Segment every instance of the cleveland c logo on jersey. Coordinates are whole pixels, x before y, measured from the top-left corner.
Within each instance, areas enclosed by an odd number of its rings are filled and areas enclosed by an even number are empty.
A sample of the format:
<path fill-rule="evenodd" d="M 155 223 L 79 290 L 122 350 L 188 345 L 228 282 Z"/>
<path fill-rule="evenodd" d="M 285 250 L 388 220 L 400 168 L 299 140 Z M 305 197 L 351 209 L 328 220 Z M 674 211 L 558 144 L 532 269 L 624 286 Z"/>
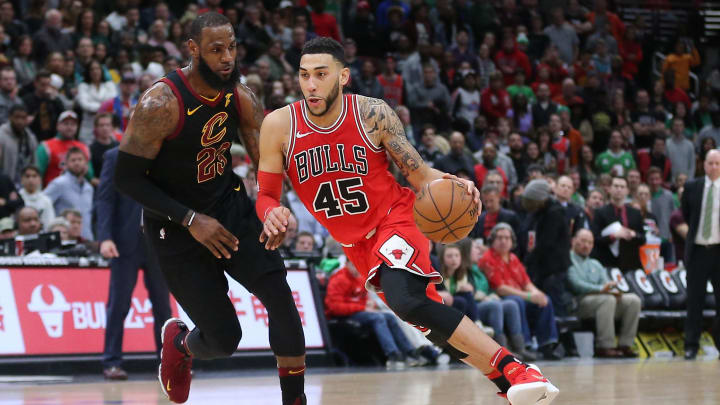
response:
<path fill-rule="evenodd" d="M 367 152 L 365 146 L 355 145 L 352 148 L 352 155 L 348 157 L 345 156 L 345 144 L 329 145 L 325 144 L 317 146 L 295 153 L 293 157 L 296 166 L 298 182 L 301 184 L 311 177 L 317 177 L 325 173 L 340 172 L 364 175 L 368 174 Z"/>
<path fill-rule="evenodd" d="M 224 137 L 227 129 L 224 127 L 216 131 L 216 127 L 220 127 L 224 124 L 228 117 L 228 113 L 224 111 L 221 111 L 212 116 L 205 124 L 202 131 L 201 143 L 204 148 L 219 141 Z"/>

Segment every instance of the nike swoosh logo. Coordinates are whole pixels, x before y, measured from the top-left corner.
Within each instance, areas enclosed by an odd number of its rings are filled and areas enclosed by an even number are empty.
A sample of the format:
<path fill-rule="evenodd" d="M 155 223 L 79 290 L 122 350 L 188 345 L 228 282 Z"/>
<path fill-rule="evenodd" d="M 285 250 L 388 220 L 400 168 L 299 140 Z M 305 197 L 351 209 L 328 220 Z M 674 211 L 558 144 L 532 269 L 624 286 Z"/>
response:
<path fill-rule="evenodd" d="M 239 185 L 235 188 L 233 189 L 236 191 L 240 191 L 242 187 L 242 185 Z"/>
<path fill-rule="evenodd" d="M 170 383 L 170 379 L 169 381 L 168 379 L 166 387 L 166 391 L 169 392 L 171 391 Z"/>
<path fill-rule="evenodd" d="M 202 105 L 199 106 L 195 108 L 196 109 L 190 110 L 188 107 L 187 111 L 187 115 L 190 116 L 194 114 L 198 109 L 202 107 Z"/>
<path fill-rule="evenodd" d="M 313 134 L 313 132 L 301 133 L 298 131 L 296 134 L 296 138 L 302 138 L 309 135 Z"/>
<path fill-rule="evenodd" d="M 294 370 L 290 370 L 289 369 L 288 374 L 295 375 L 302 373 L 305 371 L 305 368 L 303 368 L 301 369 L 296 371 Z"/>

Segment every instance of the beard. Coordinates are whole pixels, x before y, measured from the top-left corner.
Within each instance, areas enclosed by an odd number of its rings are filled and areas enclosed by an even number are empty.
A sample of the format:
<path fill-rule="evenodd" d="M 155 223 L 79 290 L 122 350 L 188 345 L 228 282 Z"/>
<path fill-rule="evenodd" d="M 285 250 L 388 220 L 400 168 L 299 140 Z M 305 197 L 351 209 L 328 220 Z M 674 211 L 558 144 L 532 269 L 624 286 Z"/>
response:
<path fill-rule="evenodd" d="M 210 68 L 210 66 L 205 61 L 201 54 L 199 57 L 198 70 L 200 75 L 207 84 L 214 89 L 220 91 L 233 89 L 239 81 L 240 73 L 238 66 L 235 64 L 228 79 L 224 79 Z"/>
<path fill-rule="evenodd" d="M 323 116 L 333 104 L 339 95 L 340 91 L 339 83 L 336 82 L 334 87 L 325 99 L 326 103 L 325 107 L 320 113 L 314 113 L 308 106 L 307 110 L 311 115 L 316 116 Z M 303 98 L 307 106 L 307 99 L 303 93 Z"/>

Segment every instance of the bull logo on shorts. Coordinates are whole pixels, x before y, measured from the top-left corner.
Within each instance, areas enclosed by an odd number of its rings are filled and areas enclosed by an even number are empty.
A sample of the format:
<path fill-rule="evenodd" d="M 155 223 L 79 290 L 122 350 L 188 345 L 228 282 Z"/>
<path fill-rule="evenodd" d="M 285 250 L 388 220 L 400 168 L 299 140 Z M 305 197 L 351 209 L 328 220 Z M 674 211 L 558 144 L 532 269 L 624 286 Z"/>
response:
<path fill-rule="evenodd" d="M 393 256 L 394 256 L 396 260 L 400 260 L 405 254 L 405 251 L 401 249 L 395 249 L 390 252 Z"/>

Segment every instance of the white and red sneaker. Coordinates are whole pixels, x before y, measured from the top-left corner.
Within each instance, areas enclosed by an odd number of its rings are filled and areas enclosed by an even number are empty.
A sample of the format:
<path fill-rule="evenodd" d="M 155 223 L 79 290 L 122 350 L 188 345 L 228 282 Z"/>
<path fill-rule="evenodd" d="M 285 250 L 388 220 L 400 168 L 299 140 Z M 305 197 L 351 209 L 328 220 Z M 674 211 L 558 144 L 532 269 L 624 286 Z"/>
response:
<path fill-rule="evenodd" d="M 161 360 L 158 373 L 158 377 L 163 391 L 170 401 L 177 403 L 184 403 L 188 399 L 191 380 L 191 374 L 192 358 L 184 353 L 177 349 L 174 343 L 176 335 L 188 331 L 187 327 L 179 318 L 171 318 L 166 321 L 162 328 L 161 335 L 162 343 L 161 356 Z"/>
<path fill-rule="evenodd" d="M 497 368 L 505 377 L 510 384 L 510 387 L 505 395 L 500 395 L 506 397 L 511 405 L 549 405 L 559 393 L 559 389 L 552 384 L 548 379 L 544 377 L 537 366 L 524 363 L 519 360 L 503 348 L 496 355 L 491 365 Z"/>

